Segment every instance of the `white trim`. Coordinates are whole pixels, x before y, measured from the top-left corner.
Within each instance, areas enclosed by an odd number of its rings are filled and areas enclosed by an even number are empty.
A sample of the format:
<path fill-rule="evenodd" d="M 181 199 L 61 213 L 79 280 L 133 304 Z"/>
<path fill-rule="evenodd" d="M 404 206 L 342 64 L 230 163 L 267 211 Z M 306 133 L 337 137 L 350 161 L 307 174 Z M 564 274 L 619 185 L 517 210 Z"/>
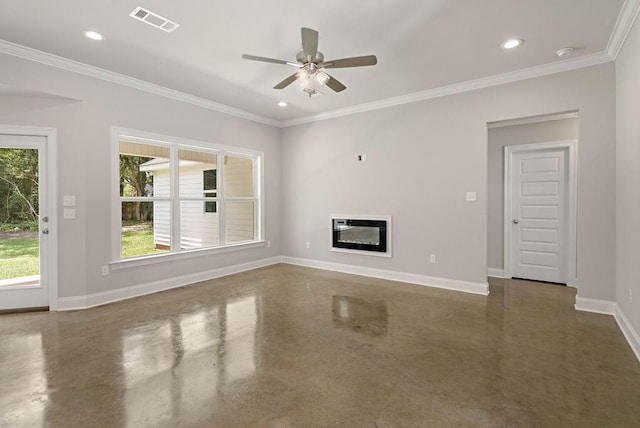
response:
<path fill-rule="evenodd" d="M 623 334 L 627 340 L 631 348 L 639 361 L 640 361 L 640 335 L 635 330 L 622 311 L 622 310 L 616 303 L 615 308 L 614 317 Z"/>
<path fill-rule="evenodd" d="M 243 157 L 258 156 L 264 156 L 264 152 L 257 150 L 226 145 L 210 142 L 190 139 L 128 128 L 112 126 L 112 140 L 122 138 L 128 141 L 142 143 L 168 145 L 177 144 L 185 146 L 191 146 L 198 149 L 205 149 L 214 152 L 228 152 L 224 154 L 238 155 Z"/>
<path fill-rule="evenodd" d="M 491 268 L 487 268 L 487 276 L 491 277 L 500 278 L 505 278 L 503 269 Z"/>
<path fill-rule="evenodd" d="M 600 300 L 599 299 L 583 298 L 576 295 L 575 304 L 574 306 L 576 310 L 595 313 L 609 315 L 614 315 L 616 303 L 612 301 Z"/>
<path fill-rule="evenodd" d="M 264 246 L 263 232 L 265 217 L 263 206 L 264 182 L 263 164 L 264 152 L 260 151 L 177 137 L 113 126 L 111 130 L 111 258 L 109 264 L 114 270 L 141 266 L 168 261 Z M 178 149 L 187 148 L 216 154 L 218 171 L 222 171 L 222 159 L 226 154 L 253 160 L 254 170 L 253 174 L 255 197 L 245 199 L 254 201 L 254 209 L 259 210 L 254 222 L 261 221 L 260 227 L 255 227 L 255 240 L 228 244 L 200 249 L 175 251 L 126 259 L 121 259 L 121 202 L 129 199 L 120 197 L 119 180 L 120 175 L 119 164 L 119 142 L 124 141 L 162 146 L 171 149 L 171 159 L 178 159 Z M 180 248 L 180 214 L 179 203 L 171 203 L 172 208 L 171 233 L 171 248 Z M 133 200 L 166 200 L 170 202 L 179 201 L 178 170 L 177 162 L 171 162 L 171 198 L 160 197 L 138 198 Z M 217 174 L 218 185 L 219 233 L 220 242 L 224 242 L 224 198 L 223 174 Z"/>
<path fill-rule="evenodd" d="M 487 126 L 489 129 L 528 124 L 559 120 L 570 119 L 579 117 L 579 111 L 573 111 L 547 115 L 533 116 L 530 117 L 501 120 L 493 122 L 488 122 Z"/>
<path fill-rule="evenodd" d="M 267 125 L 283 128 L 411 103 L 505 84 L 601 64 L 615 60 L 635 22 L 640 11 L 640 0 L 625 0 L 611 34 L 605 51 L 584 55 L 536 66 L 417 92 L 326 112 L 287 120 L 280 121 L 171 89 L 128 76 L 0 39 L 0 53 L 6 54 L 136 89 L 150 93 Z"/>
<path fill-rule="evenodd" d="M 6 134 L 32 136 L 42 136 L 46 138 L 45 148 L 46 152 L 47 187 L 46 191 L 48 197 L 46 214 L 49 218 L 49 223 L 47 267 L 47 284 L 49 295 L 49 311 L 58 311 L 58 221 L 57 210 L 58 180 L 57 157 L 57 129 L 50 127 L 20 126 L 8 125 L 0 124 L 0 134 Z"/>
<path fill-rule="evenodd" d="M 331 247 L 330 251 L 332 252 L 345 253 L 368 256 L 391 258 L 392 256 L 390 252 L 381 252 L 362 250 L 342 248 L 335 247 Z"/>
<path fill-rule="evenodd" d="M 0 39 L 0 53 L 6 54 L 121 85 L 226 114 L 276 127 L 283 128 L 396 106 L 505 84 L 610 62 L 614 59 L 606 52 L 599 52 L 500 74 L 403 95 L 313 115 L 280 121 L 225 105 L 131 77 L 79 62 Z M 619 27 L 623 29 L 623 24 L 627 25 L 628 19 L 619 18 Z M 627 0 L 627 2 L 634 4 L 639 0 Z"/>
<path fill-rule="evenodd" d="M 128 76 L 45 52 L 0 39 L 0 53 L 6 54 L 54 67 L 139 90 L 171 99 L 244 119 L 276 127 L 281 124 L 276 120 L 242 110 L 209 100 Z"/>
<path fill-rule="evenodd" d="M 262 247 L 265 247 L 265 241 L 250 241 L 224 245 L 219 247 L 213 247 L 183 250 L 173 253 L 163 253 L 145 256 L 124 259 L 113 261 L 109 263 L 110 269 L 114 270 L 118 270 L 149 265 L 166 262 L 192 258 L 200 256 L 209 256 L 223 253 Z"/>
<path fill-rule="evenodd" d="M 282 263 L 321 269 L 344 273 L 352 274 L 383 279 L 427 286 L 432 287 L 486 296 L 490 293 L 488 283 L 477 283 L 437 277 L 386 270 L 315 260 L 283 256 Z"/>
<path fill-rule="evenodd" d="M 604 52 L 600 52 L 528 68 L 454 84 L 376 101 L 368 103 L 322 113 L 279 122 L 279 126 L 284 128 L 319 121 L 401 105 L 447 96 L 529 79 L 601 64 L 611 62 L 612 58 Z"/>
<path fill-rule="evenodd" d="M 640 0 L 625 0 L 620 12 L 613 30 L 610 36 L 606 50 L 607 54 L 614 60 L 616 59 L 624 44 L 637 18 L 640 11 Z"/>
<path fill-rule="evenodd" d="M 280 263 L 281 259 L 279 256 L 220 268 L 202 272 L 147 283 L 83 296 L 64 297 L 58 300 L 59 306 L 59 310 L 71 310 L 86 309 L 110 303 L 154 293 L 195 283 L 222 277 L 259 268 Z"/>
<path fill-rule="evenodd" d="M 504 223 L 503 262 L 505 278 L 511 278 L 510 265 L 511 241 L 511 224 L 509 219 L 513 218 L 512 214 L 511 197 L 512 158 L 515 153 L 555 149 L 566 149 L 568 153 L 568 206 L 567 221 L 568 231 L 566 275 L 566 284 L 576 287 L 578 283 L 577 272 L 577 158 L 577 140 L 569 140 L 553 142 L 516 145 L 504 147 Z"/>

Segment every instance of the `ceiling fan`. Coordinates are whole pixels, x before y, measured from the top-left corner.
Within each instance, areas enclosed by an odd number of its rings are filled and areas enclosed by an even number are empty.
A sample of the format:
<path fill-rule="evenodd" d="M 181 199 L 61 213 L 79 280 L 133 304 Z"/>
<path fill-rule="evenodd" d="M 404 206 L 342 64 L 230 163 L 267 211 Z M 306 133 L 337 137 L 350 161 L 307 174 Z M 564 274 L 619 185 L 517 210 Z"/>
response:
<path fill-rule="evenodd" d="M 299 69 L 297 72 L 286 78 L 273 87 L 276 89 L 283 89 L 299 79 L 302 81 L 302 90 L 311 96 L 320 92 L 312 86 L 312 81 L 315 79 L 319 84 L 327 86 L 335 92 L 340 92 L 346 89 L 346 86 L 325 72 L 324 69 L 367 66 L 377 64 L 377 59 L 375 55 L 345 58 L 327 61 L 324 60 L 324 55 L 318 51 L 318 32 L 312 29 L 301 27 L 302 45 L 302 50 L 296 54 L 296 62 L 275 59 L 245 54 L 241 57 L 250 60 L 293 66 Z"/>

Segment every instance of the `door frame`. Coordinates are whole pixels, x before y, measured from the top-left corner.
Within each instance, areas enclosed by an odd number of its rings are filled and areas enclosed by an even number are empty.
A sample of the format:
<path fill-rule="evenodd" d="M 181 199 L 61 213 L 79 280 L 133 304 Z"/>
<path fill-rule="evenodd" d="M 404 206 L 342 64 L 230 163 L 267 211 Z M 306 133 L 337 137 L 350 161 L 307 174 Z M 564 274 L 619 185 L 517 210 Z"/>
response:
<path fill-rule="evenodd" d="M 503 221 L 504 233 L 503 255 L 504 259 L 504 278 L 511 278 L 511 254 L 512 232 L 511 221 L 513 217 L 512 200 L 512 186 L 513 158 L 515 153 L 536 152 L 546 150 L 567 150 L 568 162 L 567 213 L 566 217 L 568 229 L 566 255 L 567 264 L 566 269 L 566 286 L 578 287 L 577 268 L 577 140 L 567 140 L 562 141 L 504 146 L 504 217 Z"/>
<path fill-rule="evenodd" d="M 46 263 L 46 276 L 49 298 L 49 311 L 58 311 L 58 246 L 57 241 L 58 233 L 57 199 L 57 185 L 58 181 L 57 162 L 57 129 L 50 127 L 20 126 L 8 125 L 0 124 L 0 134 L 23 136 L 40 136 L 46 138 L 45 149 L 46 165 L 45 190 L 47 194 L 46 202 L 48 211 L 46 214 L 49 218 L 49 233 L 47 237 L 47 260 L 40 261 Z"/>

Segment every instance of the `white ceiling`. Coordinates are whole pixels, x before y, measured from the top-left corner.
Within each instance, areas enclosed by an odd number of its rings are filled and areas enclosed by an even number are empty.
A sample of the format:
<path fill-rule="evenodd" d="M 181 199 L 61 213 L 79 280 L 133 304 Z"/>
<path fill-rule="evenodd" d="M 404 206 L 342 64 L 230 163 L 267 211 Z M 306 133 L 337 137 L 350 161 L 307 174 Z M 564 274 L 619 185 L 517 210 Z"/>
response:
<path fill-rule="evenodd" d="M 0 4 L 0 39 L 133 77 L 280 121 L 309 116 L 531 67 L 561 61 L 554 53 L 560 48 L 575 47 L 573 58 L 605 51 L 624 0 L 326 0 L 311 2 L 296 0 L 242 1 L 176 0 L 3 0 Z M 320 32 L 319 48 L 327 59 L 374 54 L 378 56 L 378 66 L 331 70 L 331 74 L 349 88 L 337 94 L 325 87 L 325 95 L 309 99 L 295 84 L 279 91 L 271 88 L 294 71 L 287 66 L 243 60 L 240 56 L 245 53 L 293 61 L 300 46 L 300 28 L 304 25 Z M 180 23 L 180 27 L 172 33 L 165 33 L 127 16 L 138 5 Z M 526 39 L 523 47 L 510 51 L 503 50 L 499 45 L 512 37 Z M 104 34 L 107 40 L 100 42 L 90 41 L 81 35 L 82 29 L 93 29 Z M 290 104 L 285 109 L 275 106 L 282 99 Z"/>

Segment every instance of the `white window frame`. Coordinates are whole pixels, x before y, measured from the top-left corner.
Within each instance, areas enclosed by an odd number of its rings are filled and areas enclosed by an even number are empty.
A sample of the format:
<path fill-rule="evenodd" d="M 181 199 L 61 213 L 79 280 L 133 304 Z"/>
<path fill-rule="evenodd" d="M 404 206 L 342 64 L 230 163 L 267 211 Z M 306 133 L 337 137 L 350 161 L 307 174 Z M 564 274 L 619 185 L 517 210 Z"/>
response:
<path fill-rule="evenodd" d="M 118 127 L 112 127 L 111 138 L 112 142 L 111 173 L 111 258 L 110 267 L 114 270 L 201 256 L 257 247 L 265 246 L 264 231 L 265 217 L 264 208 L 264 153 L 260 151 L 216 144 Z M 217 154 L 217 205 L 220 246 L 180 250 L 180 202 L 186 200 L 200 199 L 204 202 L 206 198 L 180 198 L 179 192 L 178 159 L 178 149 L 193 150 Z M 121 254 L 121 232 L 122 228 L 121 203 L 130 199 L 136 201 L 168 200 L 171 207 L 171 252 L 122 259 Z M 129 198 L 120 196 L 120 170 L 119 166 L 120 144 L 122 140 L 138 143 L 169 147 L 171 151 L 171 176 L 170 197 L 159 197 Z M 254 220 L 255 240 L 230 244 L 225 244 L 224 229 L 224 210 L 225 204 L 222 166 L 224 155 L 253 159 L 254 198 L 229 198 L 230 200 L 249 199 L 254 201 Z"/>

